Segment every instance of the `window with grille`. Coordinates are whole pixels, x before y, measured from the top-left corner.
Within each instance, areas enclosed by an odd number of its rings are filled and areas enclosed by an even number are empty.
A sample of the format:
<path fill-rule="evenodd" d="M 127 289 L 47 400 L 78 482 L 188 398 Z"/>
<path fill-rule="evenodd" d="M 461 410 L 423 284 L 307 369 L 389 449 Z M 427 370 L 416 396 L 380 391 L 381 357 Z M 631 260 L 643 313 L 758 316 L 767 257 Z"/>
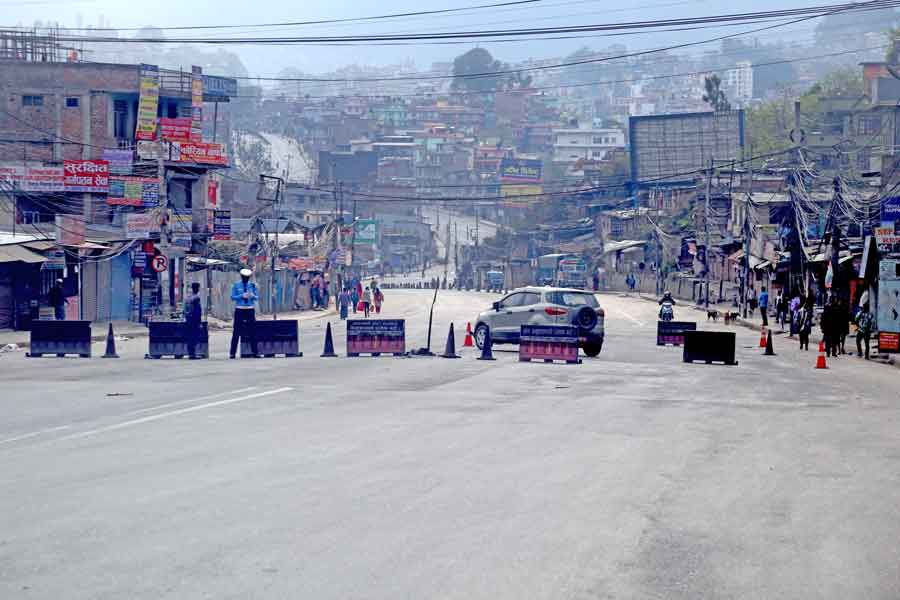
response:
<path fill-rule="evenodd" d="M 65 106 L 68 108 L 75 108 L 79 107 L 79 98 L 77 97 L 67 97 Z"/>
<path fill-rule="evenodd" d="M 22 102 L 23 106 L 43 106 L 43 102 L 44 98 L 40 95 L 24 95 L 22 98 Z"/>

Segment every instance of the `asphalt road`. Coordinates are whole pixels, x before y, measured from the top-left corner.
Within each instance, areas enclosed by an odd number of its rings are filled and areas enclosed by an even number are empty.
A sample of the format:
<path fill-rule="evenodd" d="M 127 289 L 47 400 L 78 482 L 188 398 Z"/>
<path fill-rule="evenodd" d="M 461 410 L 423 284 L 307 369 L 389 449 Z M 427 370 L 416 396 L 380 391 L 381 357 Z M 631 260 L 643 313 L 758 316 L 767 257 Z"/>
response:
<path fill-rule="evenodd" d="M 468 348 L 461 360 L 391 357 L 320 359 L 324 320 L 302 324 L 304 358 L 228 361 L 226 334 L 214 334 L 212 361 L 143 361 L 144 338 L 121 343 L 119 360 L 27 359 L 22 353 L 0 354 L 0 598 L 312 598 L 513 598 L 900 598 L 900 435 L 900 374 L 893 368 L 846 358 L 831 360 L 829 371 L 814 371 L 815 353 L 801 353 L 788 340 L 776 339 L 776 357 L 759 356 L 757 333 L 738 328 L 740 366 L 683 365 L 679 349 L 655 347 L 655 305 L 645 301 L 606 294 L 607 341 L 601 356 L 578 365 L 517 363 L 515 353 L 499 351 L 496 363 L 477 362 Z M 387 290 L 387 316 L 408 318 L 408 347 L 423 345 L 428 291 Z M 443 344 L 450 319 L 461 325 L 492 295 L 442 291 L 435 319 L 435 348 Z M 679 319 L 704 315 L 679 307 Z"/>

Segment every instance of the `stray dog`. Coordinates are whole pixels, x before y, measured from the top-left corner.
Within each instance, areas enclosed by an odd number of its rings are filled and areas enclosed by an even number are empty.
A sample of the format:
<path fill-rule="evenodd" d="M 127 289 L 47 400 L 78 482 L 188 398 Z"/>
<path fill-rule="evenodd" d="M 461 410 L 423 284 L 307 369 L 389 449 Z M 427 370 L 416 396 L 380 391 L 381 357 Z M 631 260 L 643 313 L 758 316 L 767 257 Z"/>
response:
<path fill-rule="evenodd" d="M 714 321 L 718 321 L 719 315 L 719 311 L 717 310 L 711 310 L 707 311 L 707 318 L 708 322 L 711 318 Z"/>
<path fill-rule="evenodd" d="M 724 315 L 724 320 L 725 324 L 731 324 L 736 323 L 739 317 L 739 312 L 725 312 Z"/>

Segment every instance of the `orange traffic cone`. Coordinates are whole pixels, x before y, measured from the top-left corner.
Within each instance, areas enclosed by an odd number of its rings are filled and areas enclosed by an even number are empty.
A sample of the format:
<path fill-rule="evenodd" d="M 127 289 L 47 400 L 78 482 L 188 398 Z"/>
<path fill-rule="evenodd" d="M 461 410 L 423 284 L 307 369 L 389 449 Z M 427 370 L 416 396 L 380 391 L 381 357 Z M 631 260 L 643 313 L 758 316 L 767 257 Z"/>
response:
<path fill-rule="evenodd" d="M 815 369 L 827 369 L 826 359 L 825 354 L 824 342 L 820 342 L 818 356 Z"/>
<path fill-rule="evenodd" d="M 761 336 L 759 346 L 761 348 L 766 348 L 767 342 L 767 332 L 766 327 L 762 327 L 761 330 Z"/>
<path fill-rule="evenodd" d="M 466 347 L 474 347 L 471 323 L 469 322 L 466 329 L 466 335 L 463 346 Z"/>

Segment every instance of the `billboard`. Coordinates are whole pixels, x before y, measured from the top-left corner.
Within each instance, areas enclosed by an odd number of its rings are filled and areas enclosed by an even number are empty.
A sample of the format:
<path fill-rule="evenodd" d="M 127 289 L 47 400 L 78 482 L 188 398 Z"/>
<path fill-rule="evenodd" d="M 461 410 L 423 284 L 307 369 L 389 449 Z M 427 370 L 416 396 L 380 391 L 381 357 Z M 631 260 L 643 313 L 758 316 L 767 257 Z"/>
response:
<path fill-rule="evenodd" d="M 881 199 L 881 221 L 884 227 L 891 225 L 900 220 L 900 196 L 892 196 Z"/>
<path fill-rule="evenodd" d="M 542 160 L 538 159 L 514 158 L 503 158 L 500 164 L 500 183 L 511 183 L 534 184 L 542 182 Z"/>
<path fill-rule="evenodd" d="M 359 244 L 373 244 L 377 243 L 377 238 L 378 224 L 376 220 L 371 219 L 363 220 L 361 219 L 356 221 L 355 226 L 355 236 L 354 243 Z"/>
<path fill-rule="evenodd" d="M 171 143 L 171 149 L 170 160 L 181 162 L 186 162 L 202 164 L 227 165 L 228 163 L 224 145 L 216 143 L 194 142 L 188 143 Z"/>
<path fill-rule="evenodd" d="M 231 240 L 231 210 L 214 210 L 213 233 L 213 240 Z"/>
<path fill-rule="evenodd" d="M 151 208 L 159 205 L 160 180 L 158 178 L 124 177 L 110 176 L 109 191 L 107 198 L 107 204 Z"/>
<path fill-rule="evenodd" d="M 139 79 L 139 102 L 135 136 L 137 140 L 154 140 L 156 132 L 157 117 L 160 81 L 160 75 L 158 66 L 145 64 L 141 64 Z"/>
<path fill-rule="evenodd" d="M 25 166 L 13 164 L 0 164 L 0 181 L 23 191 L 38 192 L 59 192 L 65 190 L 65 180 L 63 167 L 53 166 Z"/>
<path fill-rule="evenodd" d="M 633 117 L 629 118 L 631 174 L 632 182 L 638 185 L 672 184 L 692 181 L 702 169 L 708 169 L 710 161 L 741 160 L 744 146 L 744 110 L 727 111 L 660 115 Z"/>
<path fill-rule="evenodd" d="M 160 230 L 157 217 L 149 213 L 136 213 L 126 215 L 125 232 L 126 239 L 145 239 L 150 238 L 152 234 L 158 234 Z"/>
<path fill-rule="evenodd" d="M 63 165 L 64 173 L 64 191 L 71 192 L 109 193 L 109 163 L 104 160 L 65 160 Z"/>
<path fill-rule="evenodd" d="M 202 68 L 198 66 L 192 66 L 192 84 L 191 89 L 192 111 L 190 137 L 190 142 L 202 142 L 202 133 L 203 85 Z"/>
<path fill-rule="evenodd" d="M 191 142 L 192 119 L 187 117 L 181 117 L 177 118 L 159 118 L 159 136 L 161 140 L 175 142 Z"/>
<path fill-rule="evenodd" d="M 131 150 L 103 149 L 101 158 L 109 163 L 109 173 L 112 175 L 132 175 L 134 152 Z"/>

